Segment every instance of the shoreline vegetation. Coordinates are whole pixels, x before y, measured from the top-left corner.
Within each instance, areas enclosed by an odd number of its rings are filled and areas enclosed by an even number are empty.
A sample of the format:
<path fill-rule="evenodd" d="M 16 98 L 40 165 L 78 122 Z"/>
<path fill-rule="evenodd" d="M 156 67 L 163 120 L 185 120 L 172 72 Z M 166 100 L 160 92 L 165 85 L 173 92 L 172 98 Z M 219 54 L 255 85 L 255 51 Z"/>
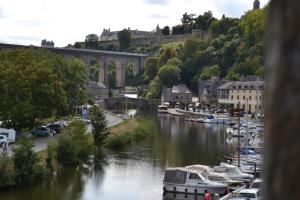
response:
<path fill-rule="evenodd" d="M 145 138 L 150 136 L 153 134 L 154 128 L 154 124 L 150 121 L 144 118 L 134 118 L 125 121 L 120 124 L 113 127 L 109 130 L 109 134 L 106 140 L 105 147 L 106 147 L 110 149 L 118 149 L 123 148 L 127 145 Z"/>
<path fill-rule="evenodd" d="M 144 118 L 131 118 L 107 130 L 102 129 L 102 114 L 101 110 L 97 109 L 94 112 L 92 123 L 97 122 L 94 126 L 93 134 L 86 134 L 86 127 L 82 121 L 73 121 L 68 128 L 62 131 L 57 140 L 49 142 L 47 149 L 37 152 L 32 151 L 33 143 L 31 138 L 24 136 L 17 141 L 18 146 L 14 149 L 14 153 L 12 157 L 4 156 L 1 155 L 0 162 L 0 190 L 6 188 L 33 184 L 40 181 L 46 180 L 65 167 L 72 166 L 79 166 L 82 164 L 97 164 L 96 161 L 101 153 L 102 146 L 111 150 L 119 149 L 152 135 L 154 131 L 154 123 Z"/>

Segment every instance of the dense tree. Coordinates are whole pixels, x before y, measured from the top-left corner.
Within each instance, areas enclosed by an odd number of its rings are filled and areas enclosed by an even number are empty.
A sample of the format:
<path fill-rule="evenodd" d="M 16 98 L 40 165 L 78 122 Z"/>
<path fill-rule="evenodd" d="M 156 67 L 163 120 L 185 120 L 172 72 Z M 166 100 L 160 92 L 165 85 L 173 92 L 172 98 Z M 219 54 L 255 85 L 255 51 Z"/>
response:
<path fill-rule="evenodd" d="M 169 63 L 168 63 L 161 67 L 158 72 L 158 76 L 162 85 L 163 86 L 170 87 L 178 83 L 179 83 L 180 79 L 180 75 L 181 71 L 179 67 L 175 65 L 173 65 Z"/>
<path fill-rule="evenodd" d="M 207 80 L 214 76 L 217 76 L 217 78 L 220 74 L 220 67 L 217 65 L 212 65 L 214 66 L 210 66 L 204 67 L 201 73 L 200 78 L 202 80 Z"/>
<path fill-rule="evenodd" d="M 121 51 L 129 47 L 131 40 L 131 35 L 129 31 L 130 30 L 124 29 L 123 30 L 118 32 L 118 36 L 119 46 Z"/>
<path fill-rule="evenodd" d="M 81 43 L 79 42 L 75 42 L 74 45 L 75 48 L 82 48 Z"/>
<path fill-rule="evenodd" d="M 86 36 L 85 41 L 85 46 L 86 48 L 97 49 L 99 41 L 99 38 L 97 34 L 90 34 Z"/>
<path fill-rule="evenodd" d="M 177 35 L 186 33 L 185 32 L 185 30 L 183 25 L 176 25 L 178 26 L 173 26 L 172 29 L 172 35 Z"/>
<path fill-rule="evenodd" d="M 170 35 L 170 30 L 169 26 L 165 26 L 162 31 L 162 34 L 168 36 L 166 35 Z"/>
<path fill-rule="evenodd" d="M 166 47 L 168 48 L 164 48 L 160 49 L 160 51 L 158 57 L 158 66 L 160 67 L 167 63 L 168 60 L 170 59 L 178 56 L 176 49 L 172 47 Z"/>
<path fill-rule="evenodd" d="M 21 185 L 25 184 L 30 183 L 34 180 L 35 172 L 35 167 L 38 163 L 38 159 L 37 155 L 33 150 L 33 143 L 31 139 L 27 137 L 23 136 L 18 141 L 18 143 L 17 148 L 14 149 L 13 160 L 14 164 L 14 168 L 16 179 L 15 179 L 17 184 Z"/>
<path fill-rule="evenodd" d="M 148 80 L 153 80 L 157 73 L 158 69 L 158 59 L 155 57 L 148 57 L 145 62 L 145 67 L 144 71 L 145 75 Z"/>
<path fill-rule="evenodd" d="M 95 145 L 97 145 L 98 146 L 103 144 L 107 134 L 106 133 L 106 119 L 103 110 L 98 106 L 96 105 L 92 107 L 91 112 L 91 122 L 93 126 L 93 132 L 92 130 Z"/>
<path fill-rule="evenodd" d="M 212 22 L 216 20 L 213 16 L 213 15 L 211 11 L 209 11 L 205 12 L 203 15 L 199 15 L 196 19 L 195 17 L 195 21 L 193 25 L 193 28 L 202 30 L 207 31 L 208 31 L 209 28 L 212 23 Z"/>
<path fill-rule="evenodd" d="M 73 109 L 73 107 L 85 101 L 86 94 L 85 91 L 86 76 L 84 67 L 81 61 L 74 59 L 69 59 L 67 62 L 63 57 L 50 53 L 46 50 L 28 49 L 18 49 L 14 50 L 0 51 L 0 100 L 0 120 L 3 121 L 5 126 L 19 129 L 26 128 L 32 128 L 38 121 L 54 115 L 59 115 L 66 114 Z"/>

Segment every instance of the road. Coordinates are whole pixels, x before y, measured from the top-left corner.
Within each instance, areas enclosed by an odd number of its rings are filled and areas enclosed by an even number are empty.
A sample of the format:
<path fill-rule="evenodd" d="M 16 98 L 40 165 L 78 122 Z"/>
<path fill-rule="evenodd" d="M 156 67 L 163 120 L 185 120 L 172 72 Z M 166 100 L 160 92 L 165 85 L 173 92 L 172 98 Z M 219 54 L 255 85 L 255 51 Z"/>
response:
<path fill-rule="evenodd" d="M 34 139 L 34 145 L 33 150 L 36 152 L 41 151 L 47 148 L 48 143 L 51 141 L 55 141 L 57 137 L 57 135 L 53 136 L 47 137 L 38 137 Z M 124 119 L 121 117 L 112 113 L 108 112 L 105 111 L 105 115 L 107 123 L 107 127 L 111 127 L 123 122 Z M 87 132 L 91 133 L 92 130 L 92 126 L 89 124 L 87 128 Z M 9 146 L 8 149 L 8 154 L 11 155 L 11 147 L 13 146 Z M 0 146 L 0 153 L 2 152 L 2 148 Z"/>

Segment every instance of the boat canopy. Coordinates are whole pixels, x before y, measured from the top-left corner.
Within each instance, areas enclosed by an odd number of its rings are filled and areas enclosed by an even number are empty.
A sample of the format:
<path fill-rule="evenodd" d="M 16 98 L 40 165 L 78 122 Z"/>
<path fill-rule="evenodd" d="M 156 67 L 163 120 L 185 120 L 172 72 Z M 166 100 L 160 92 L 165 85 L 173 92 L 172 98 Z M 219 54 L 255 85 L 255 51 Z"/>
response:
<path fill-rule="evenodd" d="M 163 182 L 179 184 L 185 184 L 186 179 L 187 175 L 187 171 L 182 170 L 178 169 L 169 169 L 168 171 L 168 168 L 165 172 L 165 174 Z"/>

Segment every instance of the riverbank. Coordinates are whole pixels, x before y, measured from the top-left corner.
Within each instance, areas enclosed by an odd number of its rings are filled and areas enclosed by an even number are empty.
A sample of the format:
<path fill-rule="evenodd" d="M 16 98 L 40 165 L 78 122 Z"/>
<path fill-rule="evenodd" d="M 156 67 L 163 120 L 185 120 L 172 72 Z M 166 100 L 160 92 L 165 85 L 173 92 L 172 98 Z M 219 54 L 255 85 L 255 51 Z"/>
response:
<path fill-rule="evenodd" d="M 118 148 L 122 148 L 129 144 L 133 142 L 149 136 L 153 133 L 154 129 L 154 124 L 150 121 L 144 118 L 136 118 L 138 119 L 133 118 L 125 121 L 120 124 L 113 127 L 109 130 L 109 133 L 105 146 L 112 149 Z"/>

